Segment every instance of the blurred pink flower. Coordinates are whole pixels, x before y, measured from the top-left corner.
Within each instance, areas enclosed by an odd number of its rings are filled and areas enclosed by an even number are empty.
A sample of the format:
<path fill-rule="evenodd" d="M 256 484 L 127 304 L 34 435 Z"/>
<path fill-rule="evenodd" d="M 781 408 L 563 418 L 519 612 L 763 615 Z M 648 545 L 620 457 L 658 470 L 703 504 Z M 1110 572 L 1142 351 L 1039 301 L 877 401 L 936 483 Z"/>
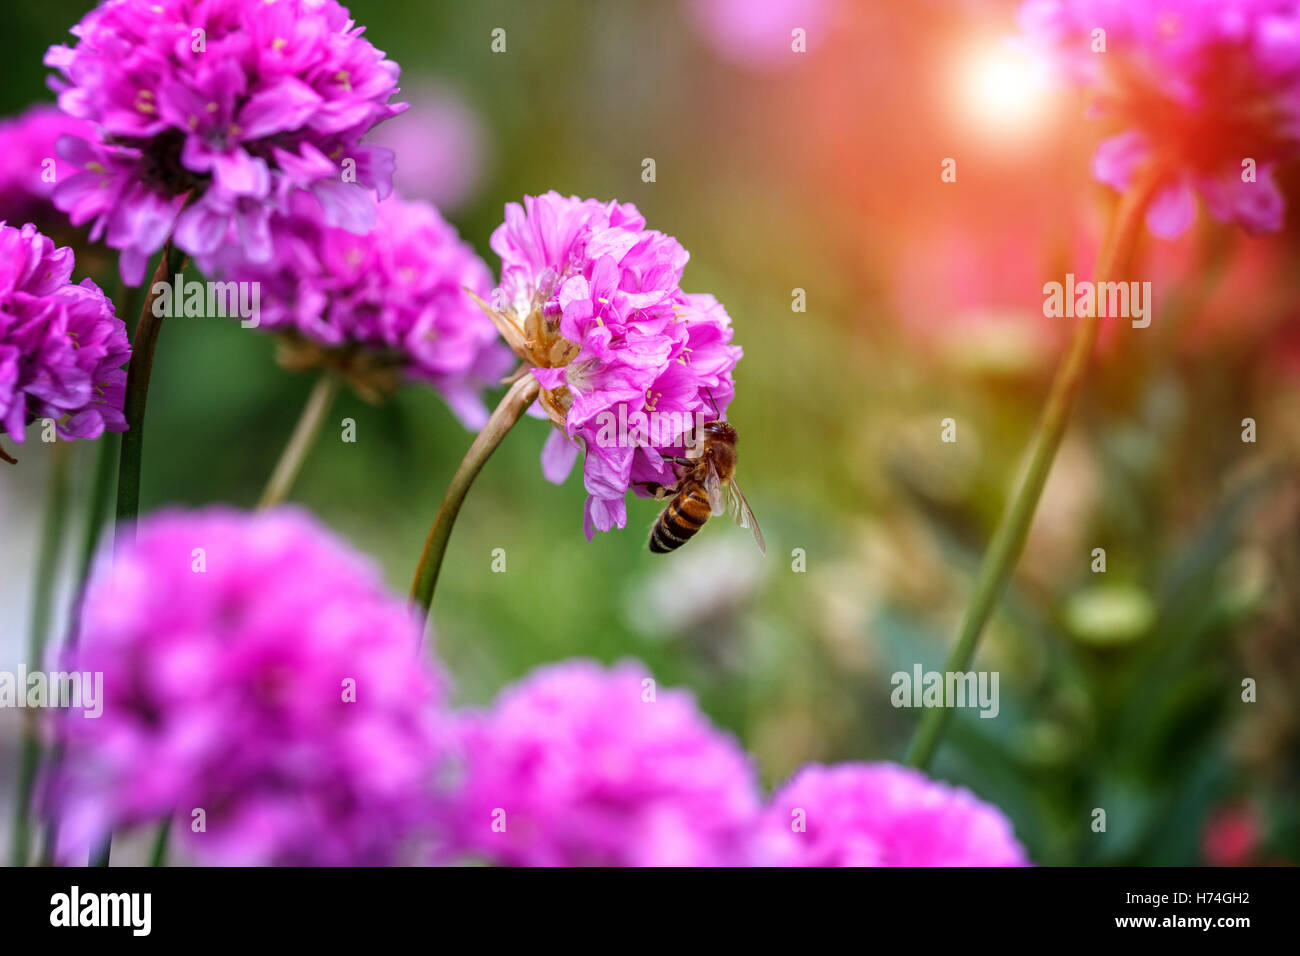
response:
<path fill-rule="evenodd" d="M 128 428 L 123 412 L 126 374 L 122 367 L 131 355 L 124 323 L 115 315 L 112 303 L 88 277 L 75 285 L 70 277 L 75 264 L 72 249 L 56 245 L 29 223 L 17 229 L 0 221 L 0 427 L 14 441 L 22 444 L 27 424 L 42 417 L 55 420 L 57 436 L 63 439 L 98 438 L 105 430 L 121 432 Z"/>
<path fill-rule="evenodd" d="M 428 818 L 431 789 L 443 744 L 443 679 L 417 656 L 421 628 L 404 601 L 386 592 L 378 569 L 296 508 L 251 514 L 216 507 L 196 512 L 167 511 L 141 521 L 135 541 L 123 550 L 102 552 L 88 587 L 80 621 L 80 648 L 64 668 L 103 673 L 102 716 L 91 718 L 72 711 L 62 724 L 70 746 L 62 775 L 50 786 L 50 807 L 61 819 L 61 858 L 70 858 L 109 829 L 175 817 L 177 834 L 198 861 L 211 864 L 385 864 L 400 859 L 403 845 Z M 194 833 L 191 814 L 199 808 L 206 813 L 206 831 Z"/>
<path fill-rule="evenodd" d="M 895 307 L 905 334 L 923 348 L 918 354 L 966 372 L 1012 375 L 1036 374 L 1050 369 L 1070 333 L 1072 319 L 1044 317 L 1044 283 L 1063 282 L 1068 271 L 1080 279 L 1091 276 L 1104 232 L 1102 218 L 1092 203 L 1078 203 L 1053 214 L 1029 213 L 978 226 L 939 222 L 925 223 L 907 233 L 890 265 Z M 1174 302 L 1183 313 L 1177 349 L 1189 354 L 1210 354 L 1276 337 L 1289 319 L 1290 291 L 1282 276 L 1286 252 L 1282 237 L 1242 237 L 1228 244 L 1207 242 L 1203 231 L 1191 231 L 1143 251 L 1142 269 L 1122 278 L 1152 281 L 1151 320 L 1157 325 L 1174 317 L 1166 311 Z M 1103 315 L 1098 353 L 1105 358 L 1113 354 L 1130 320 Z M 942 263 L 943 282 L 935 281 L 936 263 Z"/>
<path fill-rule="evenodd" d="M 688 691 L 658 689 L 642 664 L 626 661 L 608 669 L 593 661 L 573 660 L 541 668 L 502 692 L 492 709 L 465 717 L 462 737 L 465 771 L 457 815 L 458 850 L 506 865 L 721 865 L 744 861 L 744 835 L 753 822 L 760 803 L 753 767 L 735 740 L 710 725 Z"/>
<path fill-rule="evenodd" d="M 408 93 L 412 107 L 402 115 L 380 125 L 366 139 L 392 151 L 395 159 L 393 187 L 409 199 L 428 199 L 445 212 L 453 211 L 473 201 L 486 174 L 490 156 L 487 142 L 488 134 L 479 116 L 467 102 L 448 87 L 423 87 Z"/>
<path fill-rule="evenodd" d="M 1192 355 L 1214 356 L 1223 363 L 1230 355 L 1266 342 L 1269 354 L 1277 354 L 1273 346 L 1283 341 L 1288 323 L 1294 323 L 1294 297 L 1287 280 L 1290 254 L 1283 238 L 1270 236 L 1247 239 L 1207 251 L 1192 243 L 1163 243 L 1148 254 L 1148 268 L 1157 282 L 1171 286 L 1180 279 L 1189 285 L 1182 298 L 1189 313 L 1176 345 L 1181 352 Z"/>
<path fill-rule="evenodd" d="M 1254 809 L 1247 805 L 1222 807 L 1215 811 L 1205 823 L 1202 840 L 1202 851 L 1206 864 L 1213 866 L 1246 866 L 1253 862 L 1260 844 L 1260 822 Z"/>
<path fill-rule="evenodd" d="M 795 866 L 1021 866 L 1030 863 L 1014 836 L 1010 822 L 998 809 L 975 798 L 969 791 L 930 780 L 920 771 L 888 763 L 825 765 L 812 764 L 803 768 L 771 797 L 758 834 L 758 860 L 764 864 Z"/>
<path fill-rule="evenodd" d="M 1046 281 L 1063 279 L 1045 253 L 1054 238 L 1035 223 L 1008 220 L 976 229 L 963 225 L 928 223 L 899 246 L 893 269 L 894 298 L 904 331 L 922 347 L 918 355 L 936 358 L 946 365 L 970 372 L 1030 375 L 1050 367 L 1059 346 L 1070 333 L 1067 321 L 1044 317 L 1042 287 Z M 1090 264 L 1090 256 L 1085 252 L 1078 262 Z M 936 265 L 942 268 L 942 281 L 936 281 Z"/>
<path fill-rule="evenodd" d="M 698 412 L 709 419 L 724 417 L 735 390 L 733 372 L 743 352 L 731 342 L 732 331 L 728 314 L 712 295 L 684 293 L 679 284 L 689 254 L 674 238 L 649 229 L 634 205 L 578 199 L 553 192 L 506 205 L 505 222 L 494 231 L 490 242 L 502 261 L 501 282 L 493 297 L 494 320 L 520 358 L 531 365 L 542 390 L 539 405 L 557 427 L 543 451 L 543 471 L 548 480 L 563 482 L 581 449 L 585 451 L 584 480 L 588 494 L 584 523 L 587 536 L 627 525 L 625 498 L 629 488 L 644 497 L 646 482 L 670 485 L 677 479 L 666 457 L 685 455 L 685 436 Z M 649 435 L 643 440 L 611 435 L 613 421 L 630 422 L 655 411 L 658 422 L 686 422 L 680 433 Z"/>
<path fill-rule="evenodd" d="M 804 29 L 810 47 L 818 42 L 817 34 L 830 18 L 834 0 L 684 0 L 686 16 L 701 36 L 721 55 L 742 65 L 766 67 L 797 62 L 792 46 L 794 28 Z"/>
<path fill-rule="evenodd" d="M 45 233 L 57 232 L 68 225 L 67 216 L 57 210 L 52 202 L 52 194 L 57 183 L 82 170 L 57 155 L 56 144 L 63 135 L 88 137 L 93 135 L 93 126 L 88 122 L 69 116 L 53 105 L 36 105 L 16 117 L 0 121 L 0 154 L 5 160 L 0 166 L 0 219 L 13 223 L 32 222 Z"/>
<path fill-rule="evenodd" d="M 363 236 L 326 225 L 301 196 L 291 200 L 291 215 L 272 217 L 271 230 L 278 256 L 267 264 L 248 260 L 236 246 L 199 260 L 204 269 L 227 279 L 260 283 L 261 317 L 258 327 L 270 331 L 290 331 L 325 349 L 365 396 L 378 400 L 394 385 L 392 371 L 434 386 L 467 428 L 481 428 L 489 417 L 481 397 L 483 387 L 497 382 L 512 362 L 493 325 L 465 291 L 471 289 L 482 298 L 491 294 L 492 274 L 484 262 L 428 202 L 405 200 L 395 195 L 378 204 L 376 230 Z"/>
<path fill-rule="evenodd" d="M 1030 0 L 1020 8 L 1021 25 L 1031 42 L 1054 51 L 1067 77 L 1094 92 L 1094 113 L 1113 119 L 1124 131 L 1100 144 L 1093 158 L 1094 177 L 1120 191 L 1128 190 L 1140 168 L 1152 164 L 1165 177 L 1146 214 L 1151 232 L 1166 239 L 1182 233 L 1193 221 L 1198 193 L 1215 218 L 1259 233 L 1281 229 L 1285 201 L 1272 176 L 1276 165 L 1300 153 L 1300 2 L 1285 0 Z M 1244 167 L 1250 161 L 1253 179 Z"/>

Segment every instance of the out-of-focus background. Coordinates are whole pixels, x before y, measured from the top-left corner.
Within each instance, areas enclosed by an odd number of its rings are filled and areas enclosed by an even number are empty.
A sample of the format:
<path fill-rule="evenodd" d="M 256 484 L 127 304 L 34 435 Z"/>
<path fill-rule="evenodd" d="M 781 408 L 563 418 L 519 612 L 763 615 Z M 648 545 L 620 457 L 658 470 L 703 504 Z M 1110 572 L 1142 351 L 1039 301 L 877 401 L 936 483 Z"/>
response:
<path fill-rule="evenodd" d="M 1043 282 L 1088 275 L 1114 195 L 1090 181 L 1088 159 L 1103 130 L 1085 119 L 1080 99 L 1029 83 L 1000 40 L 1014 29 L 1014 4 L 917 0 L 543 2 L 355 0 L 349 6 L 373 42 L 401 64 L 409 112 L 378 131 L 397 151 L 399 187 L 432 198 L 496 271 L 488 239 L 507 201 L 548 190 L 630 202 L 692 252 L 683 286 L 725 303 L 745 351 L 730 417 L 740 433 L 740 477 L 770 545 L 761 559 L 746 533 L 717 519 L 687 547 L 665 559 L 645 549 L 656 503 L 632 500 L 627 530 L 584 540 L 580 477 L 558 488 L 543 480 L 537 459 L 549 425 L 525 419 L 487 465 L 456 527 L 436 602 L 437 645 L 464 703 L 479 703 L 536 665 L 575 655 L 643 658 L 663 682 L 693 687 L 709 714 L 753 750 L 768 785 L 810 760 L 900 759 L 920 712 L 890 706 L 892 672 L 941 668 L 980 556 L 1018 466 L 1071 320 L 1043 318 Z M 1000 715 L 961 711 L 931 770 L 1003 808 L 1035 861 L 1044 864 L 1278 863 L 1300 859 L 1300 305 L 1296 170 L 1283 173 L 1292 211 L 1285 235 L 1255 240 L 1207 220 L 1175 243 L 1146 240 L 1134 278 L 1154 281 L 1157 313 L 1150 329 L 1109 328 L 1011 588 L 991 625 L 975 666 L 1000 672 Z M 271 338 L 227 320 L 168 320 L 159 343 L 150 400 L 142 506 L 254 503 L 312 383 L 275 365 Z M 412 385 L 381 408 L 344 395 L 292 496 L 381 563 L 394 589 L 404 593 L 440 496 L 471 438 L 432 392 Z M 0 670 L 21 666 L 49 455 L 34 429 L 0 477 Z M 41 57 L 85 13 L 85 0 L 9 0 L 0 10 L 6 69 L 0 116 L 49 100 Z M 10 799 L 19 715 L 0 710 L 0 801 Z M 95 446 L 76 442 L 74 500 L 84 499 Z M 356 443 L 339 441 L 341 418 L 356 419 Z M 1090 829 L 1095 807 L 1108 810 L 1106 834 Z M 490 572 L 494 548 L 505 549 L 507 573 Z M 806 54 L 790 50 L 794 27 L 806 30 Z M 1257 442 L 1242 442 L 1242 419 L 1256 420 Z M 1258 701 L 1242 702 L 1242 679 L 1256 681 Z M 1094 548 L 1106 549 L 1106 573 L 1093 573 Z M 505 29 L 506 52 L 491 51 L 493 29 Z M 944 159 L 956 160 L 957 181 L 941 181 Z M 957 442 L 940 441 L 945 418 L 954 419 Z"/>

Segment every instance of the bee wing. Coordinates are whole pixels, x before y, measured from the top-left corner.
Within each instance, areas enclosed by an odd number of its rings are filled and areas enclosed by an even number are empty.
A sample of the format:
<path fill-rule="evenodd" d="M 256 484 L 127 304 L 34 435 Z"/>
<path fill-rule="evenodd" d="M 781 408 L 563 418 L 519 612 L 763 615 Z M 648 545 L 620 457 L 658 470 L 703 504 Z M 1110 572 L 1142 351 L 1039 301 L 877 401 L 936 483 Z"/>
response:
<path fill-rule="evenodd" d="M 707 473 L 705 481 L 705 488 L 709 499 L 712 515 L 717 516 L 723 514 L 727 509 L 721 480 L 712 461 L 710 461 L 707 468 Z"/>
<path fill-rule="evenodd" d="M 750 530 L 754 539 L 762 554 L 766 554 L 765 540 L 757 521 L 744 496 L 734 478 L 727 483 L 727 488 L 732 518 L 737 525 Z"/>

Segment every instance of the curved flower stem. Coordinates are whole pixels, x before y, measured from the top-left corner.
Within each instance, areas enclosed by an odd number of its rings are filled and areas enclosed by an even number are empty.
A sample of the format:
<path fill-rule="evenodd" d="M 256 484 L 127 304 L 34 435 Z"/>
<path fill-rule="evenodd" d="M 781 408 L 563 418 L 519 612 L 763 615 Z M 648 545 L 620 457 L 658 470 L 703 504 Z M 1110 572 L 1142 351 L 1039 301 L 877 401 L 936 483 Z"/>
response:
<path fill-rule="evenodd" d="M 964 672 L 972 659 L 984 627 L 1021 554 L 1039 500 L 1083 382 L 1101 323 L 1097 308 L 1078 322 L 1064 359 L 1053 380 L 1047 401 L 1033 436 L 1023 476 L 999 522 L 984 557 L 957 639 L 945 665 L 947 672 Z M 1154 169 L 1124 195 L 1098 257 L 1094 282 L 1112 281 L 1129 267 L 1141 231 L 1144 213 L 1160 179 Z M 938 707 L 925 710 L 905 757 L 905 764 L 922 769 L 928 765 L 943 735 L 951 715 L 951 708 Z"/>
<path fill-rule="evenodd" d="M 84 529 L 76 581 L 76 588 L 70 605 L 65 649 L 72 652 L 77 647 L 79 636 L 79 615 L 84 589 L 109 513 L 109 503 L 113 493 L 116 465 L 117 435 L 105 432 L 96 442 L 96 460 L 89 503 L 89 508 Z M 52 816 L 47 826 L 41 858 L 44 866 L 54 865 L 60 823 L 57 816 Z M 52 748 L 50 760 L 50 774 L 54 775 L 62 765 L 66 746 L 61 734 Z"/>
<path fill-rule="evenodd" d="M 106 434 L 99 440 L 88 515 L 86 520 L 78 566 L 78 592 L 75 597 L 75 605 L 79 609 L 81 594 L 89 575 L 109 515 L 109 502 L 114 490 L 117 443 L 115 436 Z M 70 647 L 75 647 L 78 635 L 76 628 L 70 628 L 68 643 Z"/>
<path fill-rule="evenodd" d="M 139 512 L 140 482 L 146 405 L 155 349 L 163 318 L 153 315 L 153 305 L 157 295 L 155 288 L 158 283 L 170 282 L 172 277 L 183 269 L 187 257 L 169 239 L 165 244 L 156 270 L 148 285 L 132 342 L 132 353 L 129 365 L 124 403 L 124 409 L 128 430 L 122 434 L 116 500 L 114 549 L 120 549 L 134 540 L 136 520 Z M 92 850 L 90 866 L 109 866 L 112 836 L 109 832 L 100 845 Z"/>
<path fill-rule="evenodd" d="M 64 442 L 56 441 L 52 449 L 48 493 L 35 569 L 32 612 L 28 648 L 28 666 L 36 670 L 42 669 L 67 512 L 69 477 L 68 463 L 69 451 Z M 31 832 L 29 819 L 35 782 L 41 758 L 41 749 L 37 711 L 29 710 L 24 713 L 24 728 L 15 803 L 15 812 L 10 857 L 10 866 L 25 866 L 28 859 Z"/>
<path fill-rule="evenodd" d="M 162 319 L 153 315 L 153 304 L 156 297 L 154 286 L 160 282 L 170 282 L 173 275 L 183 269 L 186 257 L 169 241 L 164 247 L 161 259 L 149 286 L 135 331 L 125 393 L 124 408 L 128 430 L 122 434 L 118 476 L 115 547 L 119 547 L 133 539 L 135 522 L 139 511 L 140 481 L 145 411 L 155 348 Z"/>
<path fill-rule="evenodd" d="M 297 423 L 258 502 L 258 509 L 269 508 L 279 503 L 288 495 L 293 483 L 313 445 L 326 416 L 340 389 L 340 378 L 326 370 L 320 376 L 313 387 Z"/>
<path fill-rule="evenodd" d="M 513 384 L 493 412 L 488 422 L 476 437 L 449 485 L 426 540 L 416 572 L 410 596 L 427 615 L 430 611 L 433 595 L 451 531 L 469 488 L 488 459 L 538 395 L 540 386 L 533 374 L 526 374 Z"/>

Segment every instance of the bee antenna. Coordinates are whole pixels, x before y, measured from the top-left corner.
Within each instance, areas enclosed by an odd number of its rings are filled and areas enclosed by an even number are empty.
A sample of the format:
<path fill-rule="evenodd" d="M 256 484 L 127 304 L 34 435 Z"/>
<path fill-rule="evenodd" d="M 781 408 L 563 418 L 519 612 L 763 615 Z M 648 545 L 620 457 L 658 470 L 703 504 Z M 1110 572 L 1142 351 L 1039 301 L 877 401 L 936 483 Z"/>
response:
<path fill-rule="evenodd" d="M 706 396 L 707 394 L 713 407 L 714 413 L 720 421 L 721 419 L 721 414 L 717 404 L 709 389 L 705 388 Z"/>

